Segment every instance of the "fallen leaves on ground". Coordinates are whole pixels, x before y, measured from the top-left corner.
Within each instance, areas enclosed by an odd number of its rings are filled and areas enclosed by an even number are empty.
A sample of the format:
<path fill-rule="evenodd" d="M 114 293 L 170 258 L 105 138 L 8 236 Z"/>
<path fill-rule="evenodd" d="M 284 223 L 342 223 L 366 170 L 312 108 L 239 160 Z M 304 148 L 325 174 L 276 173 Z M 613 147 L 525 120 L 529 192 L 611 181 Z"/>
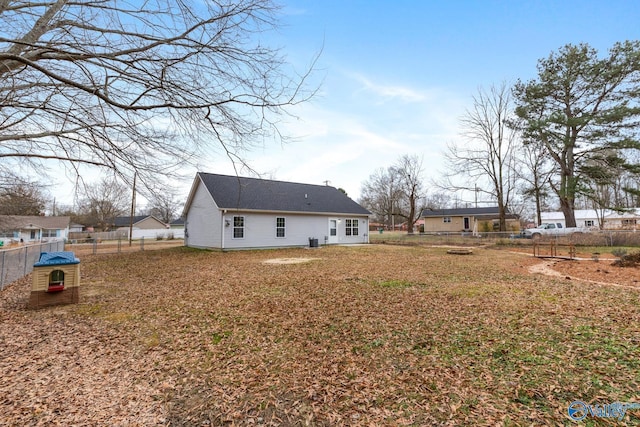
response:
<path fill-rule="evenodd" d="M 26 311 L 30 287 L 29 276 L 0 293 L 0 425 L 138 425 L 142 426 L 271 425 L 568 425 L 567 406 L 574 400 L 603 403 L 640 401 L 640 325 L 639 291 L 529 273 L 529 267 L 540 260 L 504 251 L 478 249 L 468 256 L 449 255 L 446 248 L 373 246 L 226 252 L 195 251 L 184 248 L 126 254 L 81 257 L 81 304 Z M 639 423 L 640 411 L 630 411 L 620 425 Z M 264 263 L 269 260 L 313 258 L 306 263 Z"/>

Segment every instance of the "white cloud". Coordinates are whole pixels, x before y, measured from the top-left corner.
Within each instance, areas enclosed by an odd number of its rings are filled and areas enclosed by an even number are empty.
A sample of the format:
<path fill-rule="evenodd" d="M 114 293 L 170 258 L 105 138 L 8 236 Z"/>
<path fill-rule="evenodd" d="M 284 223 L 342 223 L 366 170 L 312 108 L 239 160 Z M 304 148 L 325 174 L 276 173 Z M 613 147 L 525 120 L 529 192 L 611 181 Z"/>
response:
<path fill-rule="evenodd" d="M 362 85 L 361 90 L 372 93 L 375 95 L 388 99 L 399 99 L 405 102 L 419 102 L 423 101 L 427 98 L 424 93 L 408 87 L 397 85 L 387 85 L 374 83 L 373 81 L 361 74 L 353 74 L 352 77 Z"/>

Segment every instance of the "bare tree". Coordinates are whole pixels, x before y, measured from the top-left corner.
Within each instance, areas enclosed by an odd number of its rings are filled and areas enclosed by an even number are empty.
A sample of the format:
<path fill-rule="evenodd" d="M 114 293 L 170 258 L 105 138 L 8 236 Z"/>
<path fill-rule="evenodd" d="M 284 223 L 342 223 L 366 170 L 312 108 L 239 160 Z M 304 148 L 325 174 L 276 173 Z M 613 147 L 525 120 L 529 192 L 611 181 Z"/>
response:
<path fill-rule="evenodd" d="M 395 225 L 395 220 L 401 201 L 402 196 L 399 185 L 399 180 L 394 169 L 390 168 L 378 168 L 362 185 L 361 196 L 358 202 L 374 214 L 374 219 L 379 222 L 384 223 L 392 230 Z"/>
<path fill-rule="evenodd" d="M 186 162 L 194 163 L 212 150 L 220 149 L 235 161 L 242 161 L 242 152 L 268 137 L 282 138 L 277 126 L 280 115 L 288 111 L 287 107 L 309 99 L 313 92 L 305 89 L 312 65 L 301 73 L 290 70 L 280 50 L 267 47 L 262 42 L 262 33 L 276 28 L 278 8 L 269 0 L 238 0 L 234 1 L 160 0 L 137 2 L 113 0 L 74 1 L 66 0 L 44 0 L 39 2 L 23 1 L 0 1 L 0 79 L 0 172 L 9 170 L 18 163 L 41 170 L 51 159 L 61 161 L 78 175 L 80 164 L 112 169 L 126 181 L 131 181 L 135 170 L 143 184 L 152 187 L 154 174 L 170 175 Z"/>
<path fill-rule="evenodd" d="M 87 225 L 91 225 L 104 230 L 109 228 L 114 218 L 125 215 L 128 210 L 131 195 L 130 191 L 125 185 L 113 178 L 104 178 L 94 184 L 85 186 L 86 193 L 85 197 L 79 204 L 79 212 L 77 220 Z"/>
<path fill-rule="evenodd" d="M 448 172 L 445 182 L 439 185 L 454 190 L 469 190 L 472 183 L 475 189 L 488 195 L 498 204 L 500 231 L 506 231 L 506 215 L 510 200 L 516 188 L 515 159 L 514 152 L 518 142 L 517 132 L 508 126 L 511 112 L 510 88 L 504 82 L 500 86 L 491 86 L 489 91 L 480 90 L 473 98 L 473 106 L 471 110 L 467 110 L 461 121 L 464 136 L 466 140 L 463 144 L 449 144 L 446 155 Z M 463 177 L 463 182 L 459 184 L 454 180 L 458 177 Z"/>
<path fill-rule="evenodd" d="M 413 234 L 414 230 L 414 226 L 420 215 L 422 206 L 418 206 L 418 202 L 423 196 L 423 172 L 422 160 L 417 156 L 405 155 L 401 157 L 393 168 L 399 179 L 399 188 L 403 195 L 404 209 L 400 209 L 398 214 L 406 219 L 407 227 L 407 234 Z"/>
<path fill-rule="evenodd" d="M 445 209 L 451 207 L 452 202 L 451 197 L 447 192 L 441 191 L 433 191 L 428 193 L 425 197 L 424 208 L 434 210 L 441 209 Z"/>
<path fill-rule="evenodd" d="M 148 214 L 152 215 L 164 222 L 168 224 L 179 216 L 178 214 L 181 203 L 176 200 L 176 194 L 169 190 L 162 192 L 158 192 L 154 194 L 147 208 Z"/>
<path fill-rule="evenodd" d="M 414 225 L 419 216 L 421 207 L 417 203 L 423 198 L 422 177 L 423 172 L 422 165 L 422 160 L 416 156 L 404 155 L 393 165 L 385 169 L 381 168 L 369 177 L 368 181 L 364 182 L 362 188 L 362 195 L 358 202 L 373 213 L 378 221 L 385 222 L 393 229 L 397 218 L 406 221 L 408 233 L 412 235 Z"/>
<path fill-rule="evenodd" d="M 520 160 L 518 161 L 519 166 L 516 171 L 521 184 L 521 191 L 523 196 L 533 198 L 535 206 L 536 224 L 540 224 L 542 220 L 541 214 L 546 200 L 549 196 L 550 189 L 549 184 L 549 180 L 554 172 L 553 165 L 549 162 L 545 147 L 541 145 L 528 144 L 524 145 L 520 145 L 518 151 Z"/>
<path fill-rule="evenodd" d="M 24 181 L 14 176 L 15 181 L 11 184 L 6 184 L 0 185 L 0 215 L 40 215 L 44 213 L 48 199 L 40 183 Z"/>

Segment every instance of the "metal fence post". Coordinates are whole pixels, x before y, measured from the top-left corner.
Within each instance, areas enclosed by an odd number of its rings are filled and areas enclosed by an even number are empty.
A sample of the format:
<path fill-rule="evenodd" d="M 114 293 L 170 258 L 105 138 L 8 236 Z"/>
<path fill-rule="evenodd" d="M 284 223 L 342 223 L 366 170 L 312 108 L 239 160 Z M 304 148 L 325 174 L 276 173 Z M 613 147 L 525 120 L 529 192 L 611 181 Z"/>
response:
<path fill-rule="evenodd" d="M 142 236 L 140 243 L 141 241 L 141 251 L 144 251 L 144 236 Z"/>
<path fill-rule="evenodd" d="M 4 275 L 5 269 L 5 260 L 6 252 L 4 251 L 2 251 L 2 261 L 0 265 L 0 290 L 4 289 L 5 273 Z"/>
<path fill-rule="evenodd" d="M 27 269 L 28 253 L 28 246 L 25 246 L 24 248 L 25 252 L 24 263 L 24 275 L 28 274 L 27 273 Z"/>

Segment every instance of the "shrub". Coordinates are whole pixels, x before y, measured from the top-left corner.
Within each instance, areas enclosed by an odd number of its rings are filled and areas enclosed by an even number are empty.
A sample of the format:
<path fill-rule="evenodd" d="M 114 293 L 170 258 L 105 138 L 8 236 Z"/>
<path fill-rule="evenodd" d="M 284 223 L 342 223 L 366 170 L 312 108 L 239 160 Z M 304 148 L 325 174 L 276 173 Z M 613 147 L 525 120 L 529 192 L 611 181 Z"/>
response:
<path fill-rule="evenodd" d="M 627 253 L 626 249 L 620 248 L 614 248 L 611 252 L 615 257 L 619 258 L 623 258 Z"/>
<path fill-rule="evenodd" d="M 640 264 L 640 252 L 635 252 L 635 253 L 624 255 L 613 263 L 614 266 L 625 267 L 638 267 Z"/>

